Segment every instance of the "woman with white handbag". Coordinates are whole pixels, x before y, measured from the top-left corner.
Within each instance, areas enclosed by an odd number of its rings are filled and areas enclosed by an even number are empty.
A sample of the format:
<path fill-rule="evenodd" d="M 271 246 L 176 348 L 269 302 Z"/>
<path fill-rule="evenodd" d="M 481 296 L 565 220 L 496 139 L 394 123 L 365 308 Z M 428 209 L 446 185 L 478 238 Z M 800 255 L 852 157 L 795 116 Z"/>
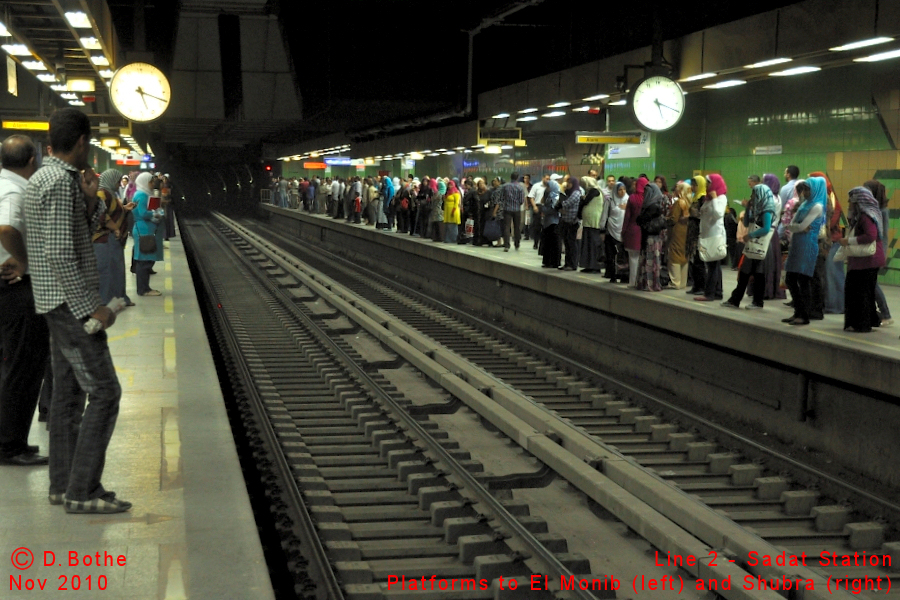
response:
<path fill-rule="evenodd" d="M 729 299 L 721 304 L 725 307 L 738 308 L 745 293 L 750 277 L 753 276 L 753 302 L 744 308 L 750 310 L 763 308 L 766 283 L 766 257 L 770 248 L 770 241 L 774 230 L 772 226 L 776 205 L 772 190 L 767 185 L 757 184 L 753 189 L 744 217 L 745 225 L 749 228 L 748 233 L 743 236 L 744 248 L 744 259 L 738 277 L 737 285 Z"/>
<path fill-rule="evenodd" d="M 885 265 L 885 252 L 880 235 L 882 215 L 878 202 L 867 187 L 856 187 L 849 192 L 849 217 L 850 233 L 839 241 L 843 251 L 836 254 L 835 260 L 842 255 L 846 256 L 848 268 L 844 291 L 845 295 L 845 310 L 844 331 L 870 332 L 872 328 L 880 326 L 880 320 L 876 312 L 875 289 L 879 269 Z"/>
<path fill-rule="evenodd" d="M 708 179 L 707 194 L 700 207 L 700 235 L 698 243 L 700 258 L 705 265 L 706 277 L 705 288 L 702 296 L 695 297 L 694 301 L 711 301 L 723 298 L 721 262 L 727 255 L 726 231 L 724 225 L 724 215 L 727 204 L 727 188 L 723 178 L 717 174 L 711 174 Z M 692 180 L 692 187 L 697 195 L 700 190 L 701 176 Z"/>

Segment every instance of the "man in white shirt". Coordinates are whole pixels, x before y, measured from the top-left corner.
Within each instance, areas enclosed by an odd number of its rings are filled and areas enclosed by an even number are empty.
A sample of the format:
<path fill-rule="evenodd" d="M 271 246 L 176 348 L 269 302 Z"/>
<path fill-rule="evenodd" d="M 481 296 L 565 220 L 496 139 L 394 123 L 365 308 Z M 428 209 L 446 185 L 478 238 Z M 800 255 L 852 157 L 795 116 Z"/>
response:
<path fill-rule="evenodd" d="M 36 314 L 27 258 L 24 195 L 29 178 L 36 172 L 37 148 L 27 136 L 13 135 L 4 140 L 0 149 L 0 159 L 4 168 L 0 171 L 0 352 L 4 368 L 0 376 L 0 465 L 34 466 L 48 464 L 48 458 L 38 454 L 38 448 L 27 443 L 32 420 L 37 403 L 44 371 L 49 357 L 49 334 L 45 318 Z"/>
<path fill-rule="evenodd" d="M 534 249 L 538 248 L 542 230 L 541 215 L 541 211 L 542 199 L 550 179 L 550 174 L 544 174 L 541 180 L 533 185 L 527 197 L 528 208 L 532 213 L 531 227 L 532 225 L 531 235 Z"/>

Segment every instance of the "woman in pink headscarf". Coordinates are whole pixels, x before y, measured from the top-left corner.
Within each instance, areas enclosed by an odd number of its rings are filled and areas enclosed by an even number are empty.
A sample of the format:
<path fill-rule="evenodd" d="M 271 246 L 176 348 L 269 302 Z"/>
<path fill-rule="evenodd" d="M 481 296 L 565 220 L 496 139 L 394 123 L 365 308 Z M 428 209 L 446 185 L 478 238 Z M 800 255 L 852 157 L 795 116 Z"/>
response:
<path fill-rule="evenodd" d="M 629 195 L 625 213 L 622 231 L 622 238 L 623 244 L 628 254 L 629 268 L 629 287 L 637 287 L 638 277 L 640 254 L 642 246 L 642 236 L 641 227 L 636 221 L 642 210 L 644 190 L 650 181 L 645 177 L 639 177 L 635 185 L 635 191 Z"/>
<path fill-rule="evenodd" d="M 701 296 L 694 297 L 695 301 L 711 301 L 723 298 L 722 283 L 721 260 L 727 255 L 726 244 L 726 232 L 724 226 L 724 215 L 727 204 L 727 188 L 723 178 L 717 174 L 712 174 L 707 177 L 706 196 L 700 207 L 700 239 L 701 253 L 705 252 L 706 257 L 722 255 L 715 259 L 704 261 L 706 276 L 705 287 Z"/>

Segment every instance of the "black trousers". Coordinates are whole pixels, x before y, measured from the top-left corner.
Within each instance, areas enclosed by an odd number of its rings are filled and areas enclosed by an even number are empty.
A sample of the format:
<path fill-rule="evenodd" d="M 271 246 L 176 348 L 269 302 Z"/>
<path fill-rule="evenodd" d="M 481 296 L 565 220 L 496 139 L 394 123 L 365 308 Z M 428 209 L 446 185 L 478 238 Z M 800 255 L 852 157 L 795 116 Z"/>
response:
<path fill-rule="evenodd" d="M 10 457 L 25 453 L 31 424 L 37 404 L 45 368 L 49 358 L 49 333 L 45 318 L 36 314 L 30 279 L 27 275 L 21 282 L 14 284 L 0 283 L 0 347 L 2 351 L 2 363 L 0 367 L 0 453 Z"/>
<path fill-rule="evenodd" d="M 870 269 L 854 269 L 847 272 L 844 291 L 845 297 L 845 313 L 844 328 L 852 327 L 859 332 L 868 332 L 874 327 L 880 326 L 880 319 L 877 313 L 875 299 L 875 288 L 877 284 L 878 268 Z"/>
<path fill-rule="evenodd" d="M 721 261 L 704 262 L 706 278 L 703 295 L 709 298 L 721 299 L 723 297 L 722 280 Z"/>
<path fill-rule="evenodd" d="M 534 249 L 538 248 L 540 243 L 543 228 L 541 220 L 543 216 L 539 213 L 532 213 L 531 232 L 531 236 L 534 243 Z"/>
<path fill-rule="evenodd" d="M 825 270 L 825 262 L 827 258 L 820 253 L 816 260 L 815 269 L 810 284 L 810 298 L 809 313 L 812 318 L 821 318 L 824 316 L 825 294 L 825 279 L 826 275 Z"/>
<path fill-rule="evenodd" d="M 579 261 L 579 250 L 577 238 L 578 223 L 570 223 L 560 222 L 557 229 L 559 235 L 562 239 L 565 250 L 565 266 L 573 269 L 577 269 Z"/>
<path fill-rule="evenodd" d="M 616 280 L 617 267 L 616 264 L 617 254 L 624 253 L 624 249 L 623 244 L 607 232 L 605 236 L 604 244 L 605 256 L 605 272 L 604 277 L 612 281 Z"/>
<path fill-rule="evenodd" d="M 745 257 L 743 265 L 738 275 L 737 285 L 728 301 L 735 306 L 739 306 L 745 294 L 751 275 L 753 278 L 753 304 L 760 306 L 764 306 L 764 296 L 766 280 L 764 267 L 765 262 L 761 260 L 753 260 Z"/>
<path fill-rule="evenodd" d="M 558 224 L 552 224 L 542 229 L 542 266 L 555 268 L 560 266 L 560 253 L 559 243 L 557 235 L 558 228 Z"/>
<path fill-rule="evenodd" d="M 521 211 L 504 211 L 503 241 L 505 248 L 510 248 L 510 231 L 511 225 L 513 234 L 515 247 L 519 249 L 521 238 Z"/>
<path fill-rule="evenodd" d="M 794 306 L 794 318 L 798 318 L 808 322 L 810 318 L 811 290 L 811 283 L 812 277 L 794 272 L 788 272 L 786 275 L 786 282 L 791 293 Z"/>

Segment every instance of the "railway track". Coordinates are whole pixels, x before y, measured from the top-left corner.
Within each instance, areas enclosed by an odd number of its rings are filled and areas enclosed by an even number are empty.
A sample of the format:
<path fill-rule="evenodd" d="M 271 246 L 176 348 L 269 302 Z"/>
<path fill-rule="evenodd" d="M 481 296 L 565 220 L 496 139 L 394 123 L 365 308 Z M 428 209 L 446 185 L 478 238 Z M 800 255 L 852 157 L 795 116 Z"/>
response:
<path fill-rule="evenodd" d="M 321 251 L 302 258 L 328 275 L 311 272 L 295 280 L 296 259 L 259 240 L 240 225 L 223 219 L 216 225 L 231 239 L 233 259 L 254 262 L 267 277 L 271 292 L 293 293 L 291 308 L 319 298 L 351 315 L 344 333 L 364 330 L 380 341 L 408 345 L 396 353 L 445 383 L 449 392 L 477 402 L 479 394 L 519 418 L 533 433 L 520 444 L 607 508 L 668 553 L 692 549 L 696 557 L 722 553 L 734 561 L 705 574 L 792 578 L 814 582 L 816 591 L 802 597 L 835 597 L 833 579 L 886 582 L 892 575 L 887 569 L 870 567 L 823 567 L 811 558 L 806 569 L 753 563 L 784 554 L 817 557 L 823 551 L 837 557 L 864 551 L 881 557 L 895 551 L 891 544 L 881 547 L 885 527 L 873 522 L 850 522 L 852 513 L 847 506 L 822 504 L 816 491 L 795 488 L 789 479 L 764 472 L 763 468 L 677 427 L 610 392 L 598 380 L 584 379 L 582 366 L 547 361 L 545 353 L 497 338 L 497 333 L 449 314 L 446 309 L 405 290 L 337 265 L 338 260 L 321 261 Z M 384 397 L 370 405 L 357 394 L 348 406 L 349 393 L 327 400 L 329 385 L 314 382 L 315 364 L 299 367 L 314 394 L 309 398 L 294 390 L 275 410 L 274 426 L 291 429 L 286 420 L 309 415 L 325 422 L 295 427 L 292 431 L 303 439 L 300 466 L 292 464 L 292 473 L 304 473 L 303 486 L 318 486 L 327 503 L 312 510 L 312 520 L 351 539 L 332 539 L 332 552 L 340 550 L 340 578 L 345 585 L 376 586 L 394 571 L 409 567 L 411 573 L 434 574 L 439 567 L 420 556 L 416 559 L 365 554 L 386 547 L 374 531 L 418 531 L 418 539 L 440 540 L 432 508 L 420 498 L 382 510 L 372 526 L 367 502 L 375 497 L 408 495 L 416 481 L 424 479 L 443 494 L 449 489 L 453 509 L 484 525 L 497 517 L 473 510 L 475 501 L 460 492 L 458 483 L 446 479 L 445 457 L 408 461 L 390 457 L 421 458 L 424 449 L 384 419 L 386 414 L 411 405 L 377 374 L 357 373 L 347 381 L 378 388 Z M 294 349 L 310 347 L 307 338 L 277 341 L 280 330 L 294 331 L 284 305 L 271 300 L 257 339 L 266 357 L 250 355 L 251 367 L 266 369 L 252 378 L 265 389 L 293 383 L 299 365 L 284 357 Z M 614 483 L 644 502 L 666 523 L 653 529 L 619 501 L 596 489 L 597 481 Z M 505 485 L 502 479 L 483 474 L 480 466 L 439 433 L 433 442 L 460 461 L 465 473 L 488 489 Z M 446 547 L 447 537 L 440 543 L 448 577 L 478 575 Z M 564 539 L 543 546 L 555 549 L 559 566 L 585 569 L 588 565 L 565 553 Z M 492 558 L 517 557 L 524 577 L 530 572 L 554 572 L 527 567 L 521 557 L 533 555 L 507 544 Z M 387 452 L 372 445 L 371 431 L 393 431 L 390 442 L 401 446 Z M 520 503 L 502 507 L 514 521 L 532 526 Z M 699 542 L 665 540 L 668 525 L 695 536 Z M 346 566 L 371 560 L 390 560 L 373 571 Z M 354 350 L 337 345 L 345 360 L 359 362 Z M 319 315 L 305 315 L 312 322 L 335 317 L 331 308 Z M 493 425 L 509 434 L 523 436 L 494 417 Z M 538 437 L 548 437 L 556 448 L 543 448 Z M 325 438 L 326 431 L 341 436 L 336 443 Z M 249 289 L 235 296 L 249 303 Z M 575 457 L 575 462 L 560 457 L 560 451 Z M 475 536 L 490 536 L 490 526 Z M 362 452 L 345 456 L 338 449 Z M 398 340 L 384 339 L 390 329 Z M 409 519 L 390 520 L 403 513 Z M 418 524 L 399 528 L 398 522 Z M 397 540 L 395 550 L 408 542 Z M 397 405 L 388 411 L 388 399 Z M 704 575 L 701 567 L 691 574 Z"/>

